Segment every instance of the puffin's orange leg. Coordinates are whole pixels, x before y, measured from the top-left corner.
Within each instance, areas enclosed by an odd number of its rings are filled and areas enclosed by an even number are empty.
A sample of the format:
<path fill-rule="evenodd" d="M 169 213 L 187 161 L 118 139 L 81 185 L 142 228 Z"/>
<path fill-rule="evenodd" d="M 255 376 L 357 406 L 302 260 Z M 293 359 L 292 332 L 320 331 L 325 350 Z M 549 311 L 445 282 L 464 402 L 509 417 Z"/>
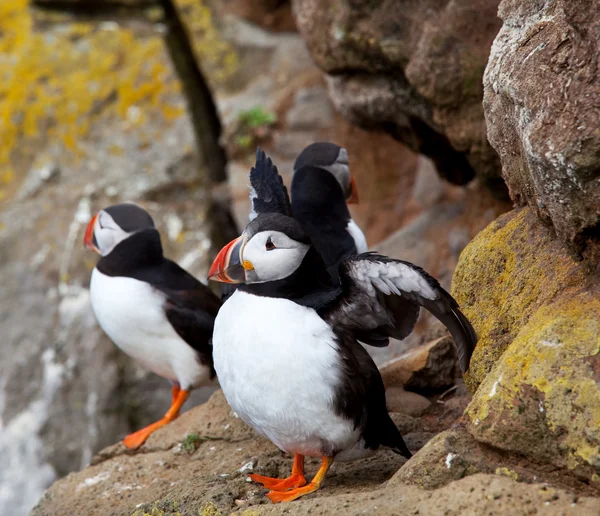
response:
<path fill-rule="evenodd" d="M 284 492 L 271 490 L 266 496 L 274 503 L 283 502 L 288 502 L 310 493 L 317 491 L 320 487 L 333 461 L 333 457 L 323 457 L 321 467 L 311 482 L 307 485 Z"/>
<path fill-rule="evenodd" d="M 178 386 L 174 386 L 172 390 L 172 403 L 170 408 L 162 419 L 152 424 L 125 437 L 122 442 L 128 449 L 137 449 L 144 443 L 153 432 L 167 424 L 178 417 L 180 409 L 191 393 L 186 390 L 181 390 Z"/>
<path fill-rule="evenodd" d="M 295 454 L 293 463 L 292 472 L 290 476 L 284 479 L 274 478 L 263 476 L 256 474 L 250 474 L 249 477 L 254 482 L 263 484 L 263 486 L 274 491 L 282 491 L 293 488 L 301 487 L 307 484 L 304 475 L 304 456 L 299 454 Z"/>

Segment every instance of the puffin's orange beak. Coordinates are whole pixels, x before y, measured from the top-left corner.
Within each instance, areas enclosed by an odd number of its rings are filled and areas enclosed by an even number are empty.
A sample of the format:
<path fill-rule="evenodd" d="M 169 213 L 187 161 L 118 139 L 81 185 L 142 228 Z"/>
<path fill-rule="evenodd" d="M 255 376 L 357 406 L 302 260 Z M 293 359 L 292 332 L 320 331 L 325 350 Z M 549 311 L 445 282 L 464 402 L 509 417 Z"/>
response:
<path fill-rule="evenodd" d="M 84 246 L 94 251 L 99 254 L 101 253 L 95 242 L 94 233 L 94 229 L 96 221 L 99 215 L 97 214 L 93 216 L 86 229 L 84 239 Z"/>
<path fill-rule="evenodd" d="M 251 269 L 251 265 L 246 263 L 242 264 L 241 257 L 241 252 L 245 243 L 245 237 L 242 235 L 229 243 L 221 249 L 211 266 L 208 273 L 208 279 L 210 280 L 228 283 L 244 283 L 246 279 L 245 274 L 245 269 Z"/>
<path fill-rule="evenodd" d="M 359 202 L 359 198 L 357 189 L 356 184 L 353 177 L 350 180 L 350 195 L 348 199 L 347 200 L 347 204 L 358 204 Z"/>

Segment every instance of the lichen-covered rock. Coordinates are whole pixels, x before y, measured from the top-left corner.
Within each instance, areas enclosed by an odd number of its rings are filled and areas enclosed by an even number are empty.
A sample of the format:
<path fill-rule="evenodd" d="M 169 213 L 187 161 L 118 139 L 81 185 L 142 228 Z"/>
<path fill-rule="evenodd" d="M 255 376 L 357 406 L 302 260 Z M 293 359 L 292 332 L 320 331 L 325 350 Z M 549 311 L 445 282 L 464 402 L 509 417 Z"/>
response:
<path fill-rule="evenodd" d="M 396 137 L 432 158 L 441 174 L 453 182 L 464 184 L 476 174 L 492 183 L 499 177 L 500 169 L 498 157 L 485 138 L 486 130 L 481 103 L 483 92 L 481 81 L 492 41 L 501 25 L 496 15 L 499 0 L 400 1 L 396 0 L 379 1 L 325 2 L 318 0 L 294 0 L 292 4 L 299 29 L 306 41 L 316 63 L 328 74 L 331 95 L 338 108 L 350 119 L 366 126 L 384 128 Z"/>
<path fill-rule="evenodd" d="M 424 445 L 407 464 L 402 467 L 387 483 L 388 487 L 398 487 L 404 484 L 411 484 L 427 489 L 435 489 L 465 477 L 479 473 L 494 474 L 507 477 L 520 482 L 545 482 L 553 486 L 596 495 L 595 490 L 566 470 L 551 468 L 529 461 L 517 453 L 508 453 L 478 441 L 461 425 L 439 433 Z"/>
<path fill-rule="evenodd" d="M 489 375 L 483 381 L 468 408 L 469 430 L 479 440 L 505 450 L 515 451 L 535 460 L 574 470 L 574 474 L 587 478 L 596 488 L 600 488 L 600 355 L 600 297 L 598 293 L 580 292 L 571 288 L 536 311 L 518 333 Z"/>
<path fill-rule="evenodd" d="M 193 128 L 164 42 L 162 29 L 147 21 L 124 22 L 80 21 L 67 15 L 40 12 L 23 0 L 0 1 L 0 317 L 3 335 L 0 344 L 0 471 L 0 507 L 17 516 L 25 513 L 53 479 L 86 465 L 95 451 L 121 438 L 126 433 L 162 416 L 170 403 L 169 383 L 145 372 L 117 350 L 96 325 L 89 303 L 89 277 L 97 258 L 82 248 L 83 231 L 94 210 L 124 200 L 140 201 L 151 211 L 163 236 L 166 253 L 200 276 L 208 268 L 213 230 L 209 217 L 211 202 L 205 183 L 205 158 L 195 149 Z M 206 393 L 196 393 L 195 403 L 206 399 Z"/>
<path fill-rule="evenodd" d="M 463 252 L 454 279 L 453 292 L 480 336 L 467 381 L 472 390 L 478 388 L 468 409 L 469 430 L 476 439 L 504 450 L 517 452 L 535 461 L 573 470 L 575 475 L 589 479 L 597 488 L 600 468 L 600 386 L 598 382 L 600 367 L 600 286 L 592 268 L 585 262 L 575 262 L 554 238 L 552 232 L 541 224 L 532 210 L 525 208 L 506 214 L 488 227 Z"/>
<path fill-rule="evenodd" d="M 600 13 L 596 0 L 557 0 L 552 2 L 505 0 L 499 6 L 499 14 L 504 23 L 493 45 L 484 79 L 484 106 L 489 140 L 500 156 L 502 163 L 502 174 L 509 188 L 511 197 L 520 205 L 528 204 L 543 219 L 553 225 L 560 239 L 580 249 L 586 238 L 596 230 L 600 221 L 600 135 L 598 120 L 598 107 L 600 103 L 600 71 L 597 60 L 600 49 Z"/>
<path fill-rule="evenodd" d="M 576 262 L 555 239 L 552 232 L 541 224 L 531 209 L 518 209 L 502 216 L 477 235 L 461 254 L 453 279 L 452 292 L 476 330 L 479 338 L 466 379 L 466 384 L 473 393 L 530 319 L 538 310 L 569 289 L 580 289 L 586 277 L 587 265 L 582 262 Z"/>

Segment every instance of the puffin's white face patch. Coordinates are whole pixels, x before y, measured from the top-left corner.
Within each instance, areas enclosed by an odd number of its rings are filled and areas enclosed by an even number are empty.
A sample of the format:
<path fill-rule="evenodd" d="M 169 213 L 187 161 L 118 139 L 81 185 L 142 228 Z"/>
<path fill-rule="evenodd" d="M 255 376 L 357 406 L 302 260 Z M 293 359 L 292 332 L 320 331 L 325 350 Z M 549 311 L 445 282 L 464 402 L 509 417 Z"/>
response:
<path fill-rule="evenodd" d="M 264 231 L 254 235 L 247 243 L 243 251 L 242 261 L 249 261 L 254 269 L 246 272 L 246 283 L 261 283 L 283 279 L 291 275 L 300 265 L 309 249 L 309 245 L 301 243 L 292 239 L 282 232 L 276 231 Z"/>
<path fill-rule="evenodd" d="M 101 210 L 97 217 L 94 229 L 94 235 L 102 256 L 107 256 L 114 248 L 119 243 L 131 235 L 131 233 L 125 232 L 114 220 L 110 214 L 103 210 Z"/>

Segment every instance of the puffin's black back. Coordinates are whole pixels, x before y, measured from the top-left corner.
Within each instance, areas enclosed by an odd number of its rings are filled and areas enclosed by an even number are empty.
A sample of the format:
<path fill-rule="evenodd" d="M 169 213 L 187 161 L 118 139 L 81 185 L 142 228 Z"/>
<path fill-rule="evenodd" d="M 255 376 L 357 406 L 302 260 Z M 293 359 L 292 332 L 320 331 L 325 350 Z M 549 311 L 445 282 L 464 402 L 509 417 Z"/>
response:
<path fill-rule="evenodd" d="M 341 261 L 357 252 L 355 241 L 346 229 L 351 218 L 341 186 L 332 174 L 313 166 L 305 166 L 295 172 L 292 182 L 292 216 L 305 227 L 310 236 L 314 246 L 322 257 L 328 269 L 333 276 L 337 277 L 337 269 Z"/>
<path fill-rule="evenodd" d="M 148 228 L 133 234 L 118 244 L 110 253 L 99 260 L 96 267 L 103 274 L 114 277 L 128 277 L 147 283 L 165 295 L 165 302 L 163 308 L 169 322 L 182 339 L 198 352 L 200 361 L 212 368 L 212 346 L 211 341 L 214 322 L 221 303 L 211 290 L 174 262 L 164 257 L 159 232 L 153 228 Z M 214 376 L 214 370 L 210 373 Z"/>

